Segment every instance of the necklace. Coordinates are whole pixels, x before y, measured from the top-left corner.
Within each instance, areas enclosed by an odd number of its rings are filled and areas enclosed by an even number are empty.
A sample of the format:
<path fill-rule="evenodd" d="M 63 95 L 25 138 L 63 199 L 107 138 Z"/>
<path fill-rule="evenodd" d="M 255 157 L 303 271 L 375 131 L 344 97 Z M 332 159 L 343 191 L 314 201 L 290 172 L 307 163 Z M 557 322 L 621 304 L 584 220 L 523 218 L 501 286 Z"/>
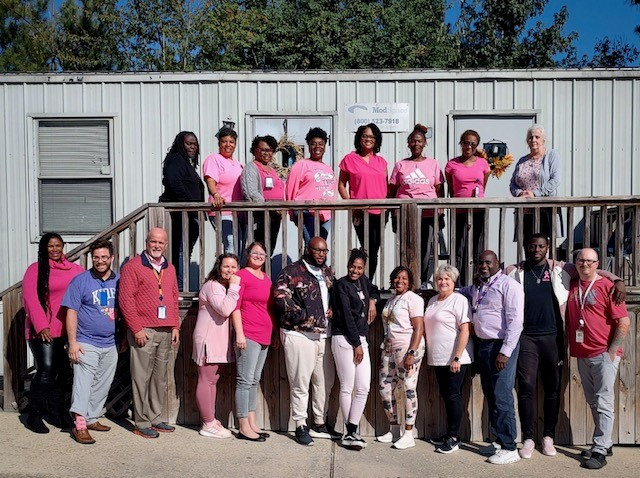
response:
<path fill-rule="evenodd" d="M 532 268 L 530 271 L 534 276 L 536 279 L 536 283 L 539 284 L 541 283 L 541 280 L 545 273 L 547 266 L 546 262 L 543 266 L 543 268 L 540 274 L 540 276 L 536 275 Z"/>

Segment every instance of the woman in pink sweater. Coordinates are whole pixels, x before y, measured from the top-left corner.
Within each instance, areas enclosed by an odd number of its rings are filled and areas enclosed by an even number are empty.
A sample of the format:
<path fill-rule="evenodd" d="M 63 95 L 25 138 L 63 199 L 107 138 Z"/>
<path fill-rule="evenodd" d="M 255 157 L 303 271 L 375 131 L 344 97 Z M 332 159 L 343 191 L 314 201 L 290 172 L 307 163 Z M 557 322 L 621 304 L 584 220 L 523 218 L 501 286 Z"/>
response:
<path fill-rule="evenodd" d="M 234 355 L 230 339 L 229 317 L 236 308 L 239 297 L 240 279 L 236 274 L 238 267 L 238 259 L 235 254 L 226 253 L 219 256 L 215 263 L 199 293 L 199 310 L 193 334 L 193 345 L 192 358 L 198 366 L 198 381 L 196 389 L 196 402 L 199 409 L 203 424 L 199 433 L 203 436 L 215 438 L 230 438 L 232 433 L 215 418 L 215 409 L 217 386 L 221 371 L 225 365 L 234 361 Z"/>
<path fill-rule="evenodd" d="M 81 266 L 68 262 L 63 253 L 64 243 L 60 235 L 52 233 L 42 235 L 38 249 L 38 261 L 29 266 L 23 278 L 23 303 L 26 313 L 26 338 L 32 351 L 36 365 L 36 374 L 31 383 L 29 397 L 30 410 L 26 425 L 35 433 L 48 433 L 49 430 L 41 418 L 47 413 L 56 425 L 63 426 L 66 413 L 64 409 L 61 386 L 69 371 L 69 364 L 64 347 L 66 346 L 65 310 L 61 310 L 61 302 L 68 285 L 75 276 L 84 271 Z"/>

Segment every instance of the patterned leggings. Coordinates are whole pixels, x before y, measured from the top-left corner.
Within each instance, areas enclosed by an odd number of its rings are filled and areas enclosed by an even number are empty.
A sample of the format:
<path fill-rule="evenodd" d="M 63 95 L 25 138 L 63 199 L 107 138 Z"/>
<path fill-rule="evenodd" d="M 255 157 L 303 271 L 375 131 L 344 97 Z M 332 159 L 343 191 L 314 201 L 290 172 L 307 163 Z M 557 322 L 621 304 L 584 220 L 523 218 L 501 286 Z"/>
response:
<path fill-rule="evenodd" d="M 404 382 L 405 398 L 405 425 L 414 426 L 418 408 L 418 400 L 416 392 L 420 368 L 425 351 L 425 343 L 422 339 L 414 357 L 414 366 L 406 372 L 403 365 L 405 355 L 409 344 L 394 344 L 382 350 L 381 359 L 381 366 L 379 374 L 379 390 L 384 410 L 390 423 L 398 423 L 398 417 L 395 390 L 400 380 Z"/>

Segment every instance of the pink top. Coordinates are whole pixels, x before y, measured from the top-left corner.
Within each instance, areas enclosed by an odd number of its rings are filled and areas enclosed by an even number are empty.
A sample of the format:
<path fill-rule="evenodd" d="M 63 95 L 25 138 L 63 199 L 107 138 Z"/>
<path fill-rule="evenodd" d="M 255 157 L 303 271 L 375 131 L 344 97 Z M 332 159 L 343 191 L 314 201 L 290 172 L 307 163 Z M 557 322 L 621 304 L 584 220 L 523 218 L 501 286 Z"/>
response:
<path fill-rule="evenodd" d="M 517 174 L 515 178 L 515 182 L 520 189 L 525 190 L 534 191 L 540 187 L 540 174 L 543 160 L 541 158 L 537 160 L 530 158 L 529 159 L 521 163 L 517 170 Z"/>
<path fill-rule="evenodd" d="M 267 168 L 259 162 L 255 160 L 255 164 L 258 170 L 260 177 L 263 198 L 267 201 L 282 201 L 285 197 L 285 187 L 284 183 L 273 168 Z"/>
<path fill-rule="evenodd" d="M 242 195 L 240 177 L 242 173 L 243 166 L 235 158 L 227 159 L 219 153 L 214 153 L 206 157 L 202 167 L 202 174 L 205 180 L 210 178 L 215 180 L 218 193 L 223 197 L 226 202 L 230 202 L 241 201 L 243 197 Z M 209 198 L 209 203 L 213 202 L 213 197 L 210 193 Z M 209 211 L 210 216 L 215 215 L 215 211 Z M 230 215 L 231 211 L 222 214 Z"/>
<path fill-rule="evenodd" d="M 254 341 L 262 345 L 270 345 L 274 320 L 272 314 L 272 307 L 271 294 L 272 282 L 265 273 L 262 280 L 258 278 L 245 268 L 236 273 L 241 279 L 240 297 L 236 309 L 240 311 L 242 320 L 242 326 L 245 337 Z"/>
<path fill-rule="evenodd" d="M 441 185 L 444 181 L 444 176 L 437 161 L 431 157 L 420 161 L 416 161 L 408 158 L 396 163 L 389 179 L 389 183 L 398 186 L 396 194 L 396 198 L 437 198 L 436 186 Z M 429 217 L 434 215 L 432 210 L 425 210 L 422 216 Z"/>
<path fill-rule="evenodd" d="M 228 290 L 217 281 L 209 280 L 202 287 L 199 294 L 199 307 L 197 319 L 193 334 L 192 359 L 200 366 L 206 363 L 230 363 L 235 361 L 231 338 L 231 330 L 229 317 L 238 304 L 240 285 L 231 284 Z"/>
<path fill-rule="evenodd" d="M 295 162 L 290 171 L 286 184 L 286 200 L 292 200 L 303 201 L 307 200 L 328 201 L 334 201 L 336 197 L 337 183 L 333 169 L 325 163 L 308 159 L 304 159 Z M 329 210 L 322 210 L 320 213 L 321 220 L 326 221 L 331 218 L 331 214 Z"/>
<path fill-rule="evenodd" d="M 453 189 L 452 193 L 453 197 L 466 198 L 474 197 L 485 197 L 484 182 L 484 176 L 491 170 L 488 163 L 483 157 L 476 157 L 475 163 L 468 167 L 463 165 L 461 157 L 457 157 L 448 161 L 445 168 L 445 173 L 452 178 L 452 185 Z M 475 192 L 476 185 L 479 193 L 475 196 Z"/>
<path fill-rule="evenodd" d="M 368 164 L 357 152 L 353 151 L 345 156 L 339 164 L 339 169 L 348 174 L 349 192 L 350 198 L 355 199 L 384 199 L 387 195 L 387 162 L 383 157 L 373 154 L 370 155 Z M 368 210 L 372 214 L 380 214 L 380 210 Z"/>
<path fill-rule="evenodd" d="M 392 344 L 409 345 L 414 329 L 410 319 L 416 317 L 423 317 L 425 308 L 424 305 L 424 299 L 412 291 L 408 291 L 399 296 L 395 296 L 387 302 L 383 310 L 382 315 L 387 337 Z"/>
<path fill-rule="evenodd" d="M 32 263 L 26 271 L 23 280 L 23 304 L 26 312 L 25 335 L 27 340 L 33 337 L 49 326 L 51 337 L 57 337 L 66 336 L 65 328 L 66 308 L 61 308 L 61 303 L 67 287 L 73 278 L 84 271 L 82 267 L 74 263 L 69 262 L 65 257 L 59 262 L 49 260 L 50 269 L 49 280 L 49 311 L 45 311 L 40 303 L 37 292 L 38 262 Z"/>

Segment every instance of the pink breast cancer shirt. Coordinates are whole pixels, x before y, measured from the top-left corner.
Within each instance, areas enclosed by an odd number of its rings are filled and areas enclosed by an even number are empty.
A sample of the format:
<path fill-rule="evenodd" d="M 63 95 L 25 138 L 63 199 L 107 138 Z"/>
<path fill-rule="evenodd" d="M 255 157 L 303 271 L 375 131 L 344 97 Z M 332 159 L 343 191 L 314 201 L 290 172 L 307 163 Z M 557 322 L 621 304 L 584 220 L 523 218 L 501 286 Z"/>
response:
<path fill-rule="evenodd" d="M 334 201 L 336 198 L 337 184 L 333 169 L 328 165 L 320 161 L 315 161 L 308 159 L 304 159 L 295 162 L 290 171 L 286 184 L 286 199 L 298 201 Z M 331 214 L 329 210 L 322 210 L 320 213 L 321 220 L 326 221 L 331 218 Z"/>
<path fill-rule="evenodd" d="M 256 160 L 255 164 L 259 172 L 262 192 L 265 201 L 281 201 L 285 199 L 285 190 L 284 183 L 277 174 L 273 168 L 267 168 Z"/>
<path fill-rule="evenodd" d="M 347 173 L 349 177 L 348 181 L 350 198 L 355 199 L 382 199 L 386 198 L 387 192 L 387 162 L 383 157 L 373 154 L 370 155 L 368 164 L 357 152 L 353 151 L 345 156 L 339 164 L 339 169 Z M 373 214 L 380 214 L 380 210 L 368 210 Z"/>
<path fill-rule="evenodd" d="M 242 201 L 242 195 L 240 178 L 243 167 L 236 159 L 228 159 L 218 153 L 214 153 L 206 157 L 202 167 L 202 174 L 205 180 L 211 178 L 216 181 L 216 188 L 218 193 L 224 198 L 226 202 Z M 213 197 L 210 193 L 209 198 L 209 203 L 213 202 Z M 216 213 L 212 211 L 208 213 L 211 217 Z M 231 215 L 230 211 L 222 214 L 225 215 Z"/>

